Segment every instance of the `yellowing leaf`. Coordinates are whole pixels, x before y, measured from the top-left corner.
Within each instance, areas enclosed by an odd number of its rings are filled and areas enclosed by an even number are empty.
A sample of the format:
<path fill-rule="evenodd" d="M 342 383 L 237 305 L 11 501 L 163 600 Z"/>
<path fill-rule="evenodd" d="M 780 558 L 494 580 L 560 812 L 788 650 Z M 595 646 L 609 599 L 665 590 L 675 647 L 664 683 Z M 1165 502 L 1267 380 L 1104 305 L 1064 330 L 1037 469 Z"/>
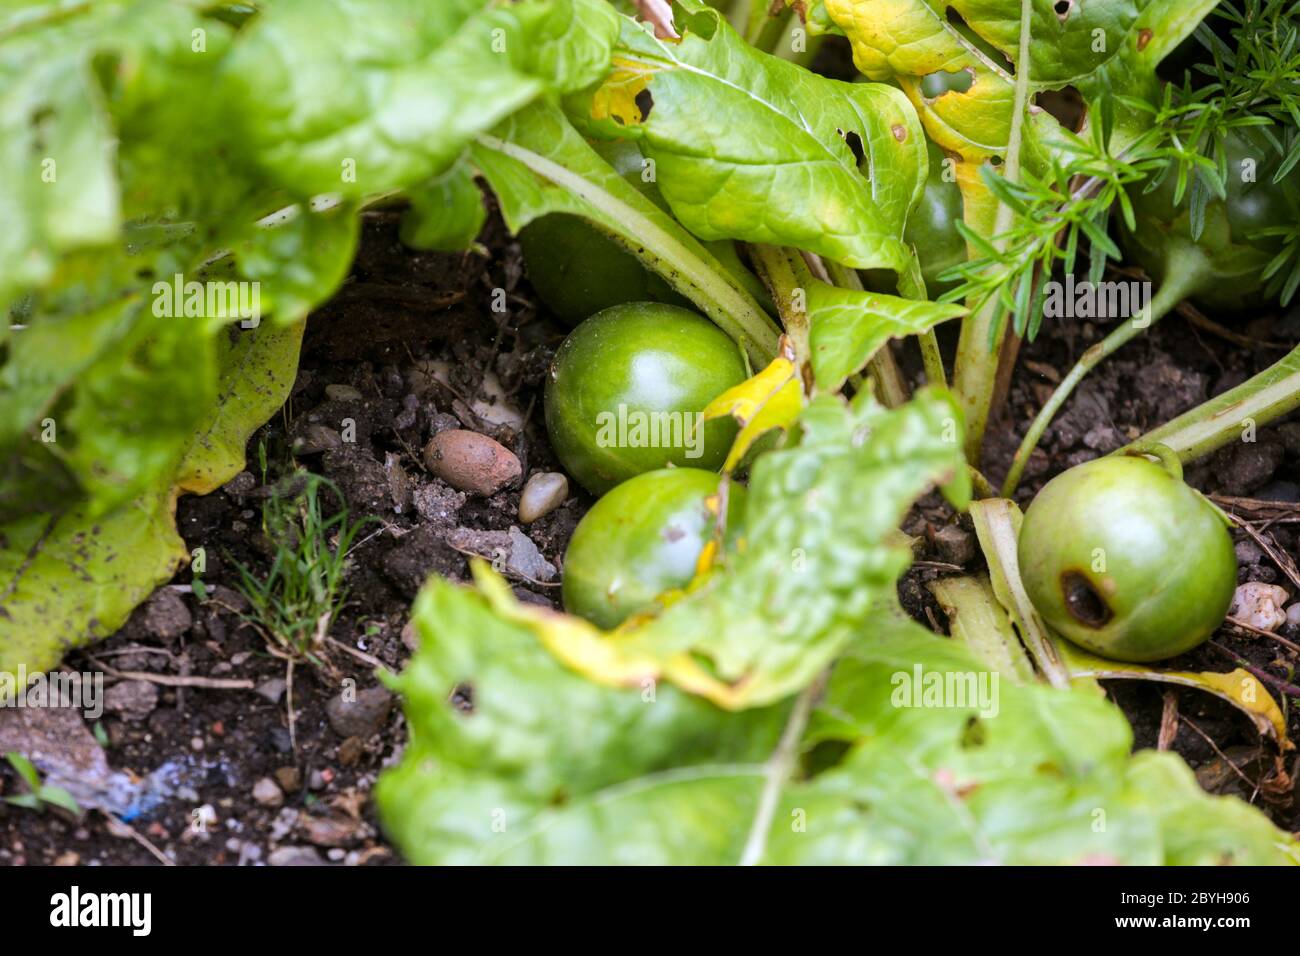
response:
<path fill-rule="evenodd" d="M 598 682 L 614 686 L 634 686 L 647 679 L 656 679 L 660 673 L 660 663 L 651 656 L 626 656 L 616 642 L 606 640 L 605 632 L 584 619 L 535 605 L 524 605 L 517 600 L 504 579 L 482 560 L 473 559 L 471 569 L 475 582 L 494 610 L 504 619 L 529 627 L 551 654 L 571 668 Z"/>
<path fill-rule="evenodd" d="M 175 573 L 189 555 L 175 527 L 175 500 L 181 492 L 206 493 L 225 483 L 243 467 L 246 440 L 286 399 L 294 379 L 304 321 L 282 326 L 265 321 L 254 331 L 242 331 L 232 337 L 217 332 L 218 374 L 216 399 L 169 486 L 147 493 L 102 515 L 89 515 L 81 507 L 57 515 L 33 514 L 0 526 L 0 630 L 0 673 L 52 668 L 68 650 L 105 637 L 121 626 L 136 605 Z"/>
<path fill-rule="evenodd" d="M 647 89 L 656 70 L 648 64 L 617 56 L 612 60 L 613 70 L 591 97 L 591 117 L 596 120 L 611 119 L 626 127 L 639 125 L 645 118 L 636 98 Z"/>
<path fill-rule="evenodd" d="M 725 710 L 737 710 L 745 705 L 744 681 L 729 685 L 711 675 L 686 652 L 672 653 L 664 656 L 637 651 L 631 638 L 649 618 L 636 615 L 608 634 L 584 619 L 538 606 L 519 602 L 502 577 L 485 562 L 476 559 L 471 563 L 474 580 L 492 608 L 505 620 L 528 627 L 555 658 L 593 681 L 613 687 L 642 687 L 665 678 L 690 693 L 708 700 Z"/>
<path fill-rule="evenodd" d="M 234 337 L 219 335 L 217 348 L 220 371 L 218 404 L 194 438 L 175 483 L 183 492 L 206 495 L 231 479 L 244 466 L 244 449 L 253 431 L 272 416 L 285 403 L 295 378 L 305 319 L 286 326 L 265 322 L 252 331 L 246 331 Z"/>
<path fill-rule="evenodd" d="M 30 673 L 55 667 L 68 650 L 108 636 L 122 624 L 135 606 L 172 575 L 186 557 L 185 547 L 174 526 L 175 495 L 166 492 L 150 494 L 93 519 L 76 509 L 58 516 L 35 514 L 0 526 L 7 547 L 0 549 L 0 674 L 17 674 L 22 667 Z"/>
<path fill-rule="evenodd" d="M 1249 717 L 1261 734 L 1275 740 L 1283 751 L 1295 749 L 1286 732 L 1286 720 L 1275 700 L 1256 677 L 1240 667 L 1228 673 L 1214 672 L 1164 671 L 1140 664 L 1112 661 L 1091 654 L 1062 639 L 1058 644 L 1061 657 L 1074 679 L 1136 679 L 1179 685 L 1207 691 L 1235 706 Z"/>
<path fill-rule="evenodd" d="M 803 403 L 802 389 L 794 364 L 786 357 L 778 357 L 760 372 L 744 382 L 728 390 L 708 404 L 703 413 L 704 421 L 731 416 L 741 427 L 723 467 L 728 472 L 733 470 L 760 436 L 776 427 L 786 432 L 797 418 Z"/>

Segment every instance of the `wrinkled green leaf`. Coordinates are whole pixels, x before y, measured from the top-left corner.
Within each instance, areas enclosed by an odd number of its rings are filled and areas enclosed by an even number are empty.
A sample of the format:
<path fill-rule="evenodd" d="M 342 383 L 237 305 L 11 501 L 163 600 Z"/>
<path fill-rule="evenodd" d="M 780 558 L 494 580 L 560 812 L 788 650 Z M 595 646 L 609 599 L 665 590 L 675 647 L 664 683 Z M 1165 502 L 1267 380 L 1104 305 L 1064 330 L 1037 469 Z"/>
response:
<path fill-rule="evenodd" d="M 257 165 L 284 188 L 301 197 L 335 192 L 356 198 L 418 183 L 447 169 L 473 137 L 542 95 L 577 90 L 598 80 L 606 69 L 620 19 L 604 0 L 532 0 L 511 4 L 474 0 L 281 0 L 263 11 L 224 64 L 224 92 L 231 115 Z"/>
<path fill-rule="evenodd" d="M 526 627 L 497 618 L 481 596 L 436 578 L 421 592 L 412 615 L 423 647 L 396 683 L 407 702 L 412 739 L 402 764 L 380 782 L 376 794 L 388 827 L 415 863 L 466 863 L 516 859 L 526 851 L 511 849 L 520 839 L 563 840 L 563 848 L 550 848 L 573 861 L 661 862 L 670 857 L 703 862 L 716 856 L 720 837 L 709 835 L 735 807 L 743 814 L 744 795 L 724 782 L 721 793 L 696 811 L 679 800 L 656 805 L 655 795 L 676 785 L 691 793 L 693 777 L 707 781 L 720 771 L 755 793 L 752 781 L 781 733 L 784 706 L 731 715 L 665 684 L 615 690 L 592 683 L 560 666 Z M 636 827 L 627 818 L 629 803 L 648 814 L 637 840 L 626 839 Z M 570 808 L 559 830 L 547 834 L 548 808 Z M 535 861 L 543 850 L 531 847 L 526 856 Z"/>
<path fill-rule="evenodd" d="M 355 253 L 359 237 L 359 209 L 353 204 L 345 204 L 318 212 L 302 205 L 290 207 L 273 226 L 261 226 L 250 229 L 243 240 L 236 242 L 233 253 L 239 275 L 248 281 L 257 283 L 261 311 L 283 326 L 305 320 L 309 311 L 343 283 Z"/>
<path fill-rule="evenodd" d="M 594 83 L 606 70 L 619 19 L 603 0 L 531 0 L 509 5 L 481 0 L 313 3 L 285 0 L 238 13 L 181 0 L 114 0 L 0 13 L 0 221 L 0 300 L 6 319 L 0 331 L 0 566 L 0 661 L 54 664 L 62 650 L 110 632 L 182 558 L 169 515 L 177 490 L 209 491 L 239 470 L 246 437 L 281 404 L 294 377 L 302 318 L 342 283 L 356 248 L 360 197 L 428 180 L 463 153 L 469 139 L 523 104 Z M 255 303 L 252 319 L 192 298 L 188 283 L 200 282 L 196 297 L 233 295 Z"/>
<path fill-rule="evenodd" d="M 632 21 L 625 21 L 611 74 L 600 87 L 568 102 L 569 110 L 584 126 L 605 137 L 636 136 L 644 154 L 655 162 L 658 186 L 678 219 L 697 236 L 707 240 L 730 238 L 807 250 L 854 267 L 905 270 L 912 255 L 901 239 L 908 212 L 920 197 L 927 171 L 926 148 L 920 123 L 903 95 L 889 85 L 832 81 L 748 46 L 717 12 L 688 2 L 677 22 L 681 42 L 659 40 Z"/>
<path fill-rule="evenodd" d="M 400 764 L 382 777 L 375 792 L 384 824 L 408 859 L 414 863 L 717 864 L 1014 863 L 1282 863 L 1296 860 L 1294 842 L 1243 802 L 1205 796 L 1182 761 L 1170 754 L 1129 754 L 1131 735 L 1121 713 L 1096 694 L 992 681 L 970 652 L 880 608 L 868 634 L 860 635 L 836 667 L 806 729 L 802 719 L 809 700 L 728 714 L 666 685 L 619 689 L 588 683 L 551 658 L 526 628 L 493 615 L 480 595 L 435 578 L 418 599 L 414 619 L 422 646 L 396 684 L 403 695 L 412 738 Z M 918 674 L 977 688 L 982 673 L 988 693 L 950 706 L 910 706 L 900 689 Z M 814 752 L 843 754 L 813 777 L 806 768 L 827 761 L 802 759 Z M 793 746 L 781 745 L 782 725 L 794 733 Z"/>
<path fill-rule="evenodd" d="M 121 174 L 147 166 L 150 149 L 187 157 L 210 142 L 209 130 L 193 121 L 194 112 L 203 110 L 192 89 L 219 59 L 231 32 L 225 24 L 200 17 L 191 3 L 164 0 L 154 3 L 132 2 L 47 6 L 47 10 L 20 9 L 0 13 L 0 222 L 5 223 L 0 235 L 0 307 L 7 306 L 15 292 L 47 280 L 55 270 L 57 256 L 74 249 L 114 241 L 136 197 L 122 194 Z M 149 193 L 192 191 L 196 177 L 191 173 L 149 183 Z M 147 117 L 156 137 L 151 145 L 117 139 L 117 133 Z M 191 50 L 193 30 L 201 29 L 206 50 L 200 55 Z"/>
<path fill-rule="evenodd" d="M 160 319 L 152 315 L 149 303 L 138 293 L 99 309 L 76 314 L 34 317 L 27 328 L 11 333 L 7 359 L 0 368 L 0 453 L 5 455 L 6 482 L 0 496 L 0 519 L 39 510 L 52 511 L 86 499 L 91 517 L 143 492 L 177 465 L 187 440 L 214 396 L 212 333 L 204 319 L 180 316 Z"/>

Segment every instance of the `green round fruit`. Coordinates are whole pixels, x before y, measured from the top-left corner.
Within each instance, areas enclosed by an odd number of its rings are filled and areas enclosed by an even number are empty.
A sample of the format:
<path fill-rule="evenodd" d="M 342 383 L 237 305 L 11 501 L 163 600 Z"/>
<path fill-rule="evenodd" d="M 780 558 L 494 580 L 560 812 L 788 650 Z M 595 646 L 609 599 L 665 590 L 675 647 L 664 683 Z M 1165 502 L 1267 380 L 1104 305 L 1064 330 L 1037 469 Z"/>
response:
<path fill-rule="evenodd" d="M 557 213 L 542 217 L 520 230 L 519 239 L 527 273 L 536 293 L 556 316 L 573 325 L 610 306 L 633 301 L 659 301 L 682 305 L 689 304 L 665 280 L 647 269 L 617 242 L 578 216 Z M 642 181 L 642 156 L 634 142 L 599 143 L 595 147 L 622 177 L 659 205 L 664 205 L 655 185 Z"/>
<path fill-rule="evenodd" d="M 711 322 L 685 309 L 659 303 L 631 303 L 606 309 L 580 325 L 562 343 L 551 365 L 545 392 L 545 419 L 552 445 L 569 475 L 597 495 L 638 474 L 671 465 L 716 470 L 723 464 L 737 429 L 732 419 L 717 419 L 701 425 L 703 408 L 721 393 L 746 380 L 746 366 L 738 346 Z"/>
<path fill-rule="evenodd" d="M 934 298 L 956 285 L 954 281 L 944 282 L 937 277 L 943 272 L 968 260 L 966 244 L 955 224 L 963 218 L 964 206 L 960 189 L 955 181 L 944 181 L 944 152 L 932 143 L 929 147 L 929 174 L 919 205 L 909 214 L 904 233 L 904 240 L 915 248 L 929 296 Z"/>
<path fill-rule="evenodd" d="M 1225 199 L 1212 199 L 1206 206 L 1204 225 L 1198 237 L 1192 239 L 1191 204 L 1187 193 L 1178 206 L 1173 205 L 1177 177 L 1171 171 L 1152 192 L 1145 192 L 1145 183 L 1129 190 L 1138 228 L 1131 232 L 1121 224 L 1120 235 L 1128 258 L 1140 265 L 1158 284 L 1179 267 L 1186 267 L 1190 257 L 1199 257 L 1194 293 L 1190 296 L 1205 309 L 1231 314 L 1256 307 L 1268 300 L 1269 283 L 1262 272 L 1282 246 L 1279 237 L 1257 235 L 1262 228 L 1291 225 L 1300 214 L 1300 175 L 1294 171 L 1277 184 L 1272 181 L 1282 158 L 1261 134 L 1246 127 L 1228 135 L 1223 143 L 1226 163 Z"/>
<path fill-rule="evenodd" d="M 1026 512 L 1019 538 L 1019 567 L 1028 596 L 1046 622 L 1069 640 L 1103 657 L 1143 663 L 1175 656 L 1201 644 L 1223 620 L 1236 588 L 1237 568 L 1232 540 L 1220 512 L 1163 466 L 1143 457 L 1113 456 L 1081 464 L 1054 478 L 1041 490 Z"/>
<path fill-rule="evenodd" d="M 693 576 L 700 555 L 713 530 L 714 518 L 705 501 L 719 491 L 720 477 L 715 473 L 693 468 L 672 468 L 643 473 L 615 487 L 591 508 L 574 531 L 565 556 L 562 592 L 565 609 L 609 630 L 633 614 L 650 609 L 662 592 L 685 586 Z M 736 533 L 736 523 L 743 513 L 744 489 L 733 483 L 728 490 L 728 539 Z"/>

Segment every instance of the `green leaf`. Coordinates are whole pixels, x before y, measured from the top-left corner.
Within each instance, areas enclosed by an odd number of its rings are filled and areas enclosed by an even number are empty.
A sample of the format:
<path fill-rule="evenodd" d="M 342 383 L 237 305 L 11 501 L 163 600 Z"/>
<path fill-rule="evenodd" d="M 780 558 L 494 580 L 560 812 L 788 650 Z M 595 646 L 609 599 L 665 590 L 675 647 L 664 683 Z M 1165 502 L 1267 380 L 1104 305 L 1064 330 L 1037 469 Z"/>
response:
<path fill-rule="evenodd" d="M 122 199 L 121 166 L 139 164 L 146 149 L 166 149 L 176 154 L 209 141 L 205 124 L 193 124 L 194 111 L 207 106 L 193 96 L 194 78 L 206 75 L 219 59 L 231 32 L 225 24 L 201 17 L 192 4 L 125 2 L 48 6 L 43 10 L 22 9 L 0 12 L 0 188 L 0 262 L 0 309 L 17 291 L 41 283 L 55 271 L 59 254 L 116 239 L 132 201 Z M 158 136 L 152 147 L 118 139 L 119 127 L 147 114 Z M 183 189 L 195 183 L 193 173 L 149 182 L 149 192 Z M 200 56 L 191 49 L 193 30 L 201 29 L 207 46 Z"/>
<path fill-rule="evenodd" d="M 811 323 L 810 342 L 811 362 L 818 387 L 828 391 L 837 391 L 847 378 L 862 369 L 878 350 L 892 338 L 900 338 L 925 332 L 941 322 L 962 315 L 965 310 L 961 305 L 935 303 L 833 286 L 815 280 L 805 289 L 808 315 Z"/>
<path fill-rule="evenodd" d="M 91 514 L 83 507 L 55 514 L 34 513 L 0 526 L 0 673 L 26 666 L 29 671 L 54 667 L 66 651 L 107 636 L 122 625 L 134 607 L 174 573 L 188 555 L 174 525 L 175 496 L 180 490 L 205 494 L 231 478 L 243 465 L 243 452 L 248 436 L 284 403 L 294 379 L 303 322 L 284 327 L 266 322 L 254 330 L 222 332 L 216 341 L 220 374 L 199 428 L 190 430 L 162 487 L 101 514 Z"/>
<path fill-rule="evenodd" d="M 573 861 L 659 862 L 710 859 L 718 852 L 718 837 L 708 834 L 744 795 L 724 783 L 722 798 L 678 818 L 676 832 L 666 814 L 684 807 L 680 801 L 666 802 L 656 811 L 650 796 L 677 783 L 690 790 L 692 777 L 709 779 L 728 764 L 735 784 L 755 781 L 766 756 L 779 738 L 785 707 L 729 714 L 665 684 L 617 690 L 591 683 L 563 667 L 543 647 L 528 628 L 495 616 L 482 596 L 433 577 L 417 599 L 412 616 L 422 647 L 395 684 L 405 700 L 412 739 L 401 765 L 383 777 L 375 793 L 389 831 L 416 863 L 471 863 L 516 860 L 526 852 L 512 848 L 521 841 L 546 839 L 547 810 L 563 808 L 567 823 L 550 837 L 568 845 L 555 854 Z M 649 814 L 638 839 L 625 839 L 638 829 L 625 815 L 630 802 Z M 535 862 L 546 849 L 532 844 L 525 856 Z"/>
<path fill-rule="evenodd" d="M 881 607 L 835 666 L 823 696 L 817 681 L 794 701 L 730 714 L 669 686 L 605 687 L 587 682 L 552 658 L 525 627 L 494 615 L 480 595 L 433 578 L 418 598 L 413 619 L 422 645 L 395 685 L 402 694 L 412 737 L 400 764 L 382 775 L 375 792 L 383 824 L 411 863 L 600 864 L 800 864 L 1283 863 L 1297 860 L 1296 843 L 1244 802 L 1205 796 L 1187 767 L 1174 754 L 1128 754 L 1133 740 L 1121 713 L 1097 694 L 997 681 L 970 653 Z M 968 699 L 922 696 L 934 684 L 976 690 Z"/>
<path fill-rule="evenodd" d="M 880 639 L 855 645 L 833 674 L 825 702 L 810 727 L 810 738 L 856 744 L 843 764 L 815 781 L 819 791 L 837 797 L 821 814 L 833 813 L 845 832 L 824 828 L 827 861 L 932 864 L 1008 863 L 1025 865 L 1079 863 L 1171 864 L 1297 861 L 1296 844 L 1241 801 L 1206 797 L 1178 756 L 1148 752 L 1131 759 L 1132 735 L 1122 714 L 1104 698 L 1087 690 L 1058 690 L 1042 685 L 998 681 L 967 651 L 908 622 Z M 800 847 L 798 836 L 779 831 L 783 846 Z M 859 847 L 850 842 L 856 829 L 866 832 Z M 965 703 L 953 692 L 963 685 L 969 691 Z M 941 690 L 935 697 L 916 699 L 928 688 Z"/>
<path fill-rule="evenodd" d="M 204 318 L 156 317 L 138 292 L 100 309 L 71 314 L 33 317 L 27 328 L 11 333 L 7 358 L 0 367 L 0 452 L 6 455 L 5 469 L 12 483 L 0 497 L 0 519 L 38 510 L 52 511 L 86 499 L 91 517 L 145 492 L 175 468 L 186 442 L 214 397 L 212 334 Z"/>
<path fill-rule="evenodd" d="M 336 192 L 354 199 L 416 184 L 446 170 L 474 137 L 541 96 L 584 88 L 604 75 L 620 18 L 604 0 L 527 0 L 509 5 L 481 0 L 286 0 L 262 10 L 224 63 L 222 101 L 253 161 L 283 188 L 300 197 Z"/>
<path fill-rule="evenodd" d="M 305 319 L 309 311 L 341 286 L 352 263 L 359 237 L 359 210 L 354 203 L 318 211 L 302 204 L 282 210 L 274 225 L 257 225 L 247 231 L 246 237 L 235 242 L 233 250 L 240 278 L 256 284 L 261 313 L 271 315 L 280 325 L 290 325 Z"/>
<path fill-rule="evenodd" d="M 22 754 L 10 751 L 6 755 L 6 760 L 28 787 L 34 792 L 40 787 L 40 775 L 30 760 Z"/>
<path fill-rule="evenodd" d="M 449 252 L 471 248 L 486 219 L 482 196 L 467 164 L 458 164 L 446 173 L 407 192 L 412 206 L 403 217 L 400 234 L 403 243 L 413 248 Z"/>
<path fill-rule="evenodd" d="M 730 238 L 802 249 L 850 266 L 905 271 L 912 255 L 901 238 L 908 213 L 920 198 L 927 172 L 926 144 L 916 114 L 900 91 L 883 84 L 832 81 L 748 46 L 716 11 L 691 3 L 677 23 L 681 42 L 660 40 L 631 21 L 625 21 L 611 72 L 603 85 L 566 104 L 581 125 L 606 138 L 636 136 L 644 154 L 656 164 L 657 185 L 676 216 L 692 233 L 706 240 Z"/>
<path fill-rule="evenodd" d="M 40 801 L 56 806 L 78 817 L 84 812 L 74 797 L 66 789 L 57 786 L 43 785 L 36 794 Z"/>
<path fill-rule="evenodd" d="M 158 584 L 170 578 L 187 554 L 174 526 L 172 494 L 163 492 L 135 501 L 93 519 L 77 509 L 58 515 L 35 514 L 0 525 L 0 673 L 15 673 L 24 665 L 29 673 L 55 667 L 67 651 L 113 633 Z"/>
<path fill-rule="evenodd" d="M 981 160 L 1006 150 L 1013 102 L 1013 80 L 1018 58 L 1020 0 L 895 0 L 885 13 L 869 0 L 825 0 L 826 11 L 850 40 L 858 68 L 873 80 L 894 80 L 907 92 L 934 141 L 968 159 Z M 1087 103 L 1101 102 L 1111 90 L 1150 100 L 1157 97 L 1156 65 L 1188 35 L 1215 5 L 1214 0 L 1095 0 L 1069 3 L 1065 10 L 1054 0 L 1031 0 L 1029 92 L 1076 87 Z M 1147 122 L 1130 106 L 1117 106 L 1106 120 L 1112 152 L 1120 151 Z M 950 91 L 934 99 L 924 96 L 920 81 L 934 72 L 968 71 L 974 79 L 967 91 Z M 1033 115 L 1031 126 L 1053 139 L 1057 124 L 1041 111 Z"/>
<path fill-rule="evenodd" d="M 290 325 L 266 323 L 255 329 L 222 334 L 217 343 L 219 369 L 218 398 L 200 428 L 195 431 L 175 478 L 175 485 L 184 493 L 207 494 L 230 480 L 243 468 L 245 448 L 252 433 L 272 416 L 287 400 L 295 380 L 299 353 L 305 328 L 305 318 Z"/>

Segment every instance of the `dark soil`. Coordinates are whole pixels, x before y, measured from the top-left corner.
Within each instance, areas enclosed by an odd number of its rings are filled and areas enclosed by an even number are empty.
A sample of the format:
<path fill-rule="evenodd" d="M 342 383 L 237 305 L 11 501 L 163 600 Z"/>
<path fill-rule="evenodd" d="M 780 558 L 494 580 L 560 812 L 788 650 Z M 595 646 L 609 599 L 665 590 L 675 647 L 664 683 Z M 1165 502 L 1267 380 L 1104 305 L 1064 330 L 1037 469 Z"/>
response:
<path fill-rule="evenodd" d="M 114 637 L 67 662 L 71 670 L 111 669 L 110 709 L 98 723 L 110 766 L 141 780 L 167 778 L 156 805 L 131 819 L 131 833 L 94 812 L 81 819 L 0 806 L 0 863 L 155 863 L 153 848 L 178 864 L 398 863 L 380 830 L 368 795 L 380 771 L 399 755 L 406 736 L 400 711 L 379 688 L 376 667 L 399 670 L 410 653 L 405 629 L 411 600 L 428 574 L 467 578 L 467 551 L 518 523 L 519 480 L 486 499 L 457 491 L 427 472 L 420 451 L 433 433 L 456 427 L 488 434 L 520 458 L 523 480 L 538 470 L 558 470 L 541 421 L 541 385 L 551 355 L 566 331 L 533 303 L 516 247 L 496 217 L 480 239 L 488 254 L 436 255 L 407 250 L 396 239 L 396 213 L 367 214 L 361 251 L 347 285 L 310 320 L 299 377 L 287 406 L 249 442 L 249 469 L 211 496 L 181 500 L 177 520 L 188 547 L 206 549 L 206 601 L 198 600 L 188 568 L 159 592 Z M 1300 330 L 1291 318 L 1233 324 L 1251 343 L 1227 341 L 1174 316 L 1093 373 L 1075 395 L 1032 460 L 1018 497 L 1025 504 L 1046 479 L 1075 463 L 1104 454 L 1274 361 Z M 354 518 L 373 516 L 354 544 L 347 582 L 351 596 L 313 662 L 289 666 L 267 638 L 245 620 L 236 562 L 264 574 L 275 545 L 262 532 L 262 506 L 275 483 L 291 472 L 296 462 L 338 484 Z M 1205 693 L 1176 690 L 1177 733 L 1167 743 L 1194 766 L 1207 790 L 1238 794 L 1265 808 L 1282 827 L 1297 828 L 1293 757 L 1281 758 L 1240 713 Z M 1282 519 L 1259 525 L 1288 555 L 1297 553 L 1299 426 L 1267 428 L 1189 471 L 1189 479 L 1205 492 L 1282 502 Z M 1023 348 L 1005 415 L 991 426 L 986 469 L 996 480 L 1053 382 L 1102 331 L 1089 323 L 1062 323 Z M 945 624 L 924 582 L 980 562 L 971 532 L 932 495 L 916 510 L 906 529 L 918 537 L 918 563 L 899 585 L 904 604 L 923 622 Z M 1229 671 L 1236 655 L 1274 678 L 1291 682 L 1297 657 L 1276 641 L 1224 631 L 1171 667 Z M 1168 691 L 1164 685 L 1112 681 L 1106 688 L 1130 718 L 1139 747 L 1156 747 Z M 591 499 L 575 489 L 562 506 L 523 530 L 549 563 L 561 568 L 566 542 Z M 1241 538 L 1242 580 L 1291 583 L 1260 549 Z M 554 603 L 557 589 L 518 577 L 514 586 L 522 600 Z M 173 685 L 177 679 L 245 680 L 255 690 Z M 918 358 L 902 349 L 899 360 L 919 379 Z M 338 713 L 341 693 L 359 698 L 351 713 Z M 0 785 L 12 792 L 15 775 L 4 769 Z M 1289 712 L 1291 736 L 1300 736 L 1300 720 Z M 114 678 L 114 673 L 144 673 L 146 679 Z M 292 677 L 292 732 L 286 682 Z"/>

